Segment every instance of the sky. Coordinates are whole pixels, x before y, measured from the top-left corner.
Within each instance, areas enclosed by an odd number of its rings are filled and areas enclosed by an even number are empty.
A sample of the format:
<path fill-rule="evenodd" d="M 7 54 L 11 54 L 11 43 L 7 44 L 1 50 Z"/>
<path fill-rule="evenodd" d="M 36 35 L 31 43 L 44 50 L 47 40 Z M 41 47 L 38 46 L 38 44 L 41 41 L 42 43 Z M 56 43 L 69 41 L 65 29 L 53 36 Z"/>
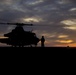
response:
<path fill-rule="evenodd" d="M 45 42 L 45 46 L 48 47 L 55 46 L 53 47 L 58 46 L 67 46 L 76 47 L 76 0 L 0 0 L 0 22 L 11 22 L 15 23 L 13 22 L 27 23 L 31 23 L 35 26 L 29 27 L 24 26 L 24 30 L 33 30 L 33 32 L 35 32 L 38 38 L 41 38 L 41 36 L 44 36 L 46 41 Z M 10 32 L 11 30 L 15 28 L 15 26 L 1 25 L 0 23 L 0 38 L 3 38 L 3 34 Z M 4 45 L 0 43 L 1 47 L 2 46 Z M 40 46 L 40 43 L 39 44 Z"/>

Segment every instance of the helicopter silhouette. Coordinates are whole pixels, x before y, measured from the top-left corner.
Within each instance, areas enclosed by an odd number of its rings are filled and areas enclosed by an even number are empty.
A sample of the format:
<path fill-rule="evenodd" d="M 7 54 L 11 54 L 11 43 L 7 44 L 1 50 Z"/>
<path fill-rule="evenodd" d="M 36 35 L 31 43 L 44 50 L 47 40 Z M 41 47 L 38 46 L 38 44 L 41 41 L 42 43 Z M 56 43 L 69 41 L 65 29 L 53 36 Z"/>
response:
<path fill-rule="evenodd" d="M 33 45 L 36 47 L 38 43 L 40 40 L 36 35 L 34 32 L 30 31 L 25 31 L 23 28 L 24 24 L 26 26 L 33 26 L 33 24 L 29 24 L 19 23 L 0 23 L 1 24 L 5 25 L 3 24 L 11 25 L 16 25 L 15 30 L 14 28 L 11 32 L 4 34 L 4 37 L 8 37 L 6 38 L 2 38 L 0 39 L 0 43 L 4 43 L 8 45 L 10 45 L 14 47 L 20 46 L 18 47 L 30 46 L 31 47 Z"/>

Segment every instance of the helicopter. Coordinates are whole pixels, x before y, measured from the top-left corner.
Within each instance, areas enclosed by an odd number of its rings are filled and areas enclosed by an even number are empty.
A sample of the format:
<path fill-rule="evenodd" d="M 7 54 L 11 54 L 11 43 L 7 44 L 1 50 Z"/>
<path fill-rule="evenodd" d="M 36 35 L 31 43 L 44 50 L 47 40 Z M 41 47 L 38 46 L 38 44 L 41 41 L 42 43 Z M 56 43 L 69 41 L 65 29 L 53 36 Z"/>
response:
<path fill-rule="evenodd" d="M 32 44 L 33 46 L 34 44 L 35 48 L 40 40 L 36 35 L 37 34 L 31 31 L 25 31 L 23 28 L 23 26 L 33 26 L 33 24 L 17 23 L 0 23 L 1 24 L 5 25 L 3 24 L 11 25 L 16 25 L 16 26 L 11 32 L 4 34 L 4 37 L 8 37 L 6 38 L 0 38 L 0 43 L 4 43 L 8 45 L 11 45 L 13 47 L 18 47 L 16 46 L 21 47 L 28 46 L 32 47 Z"/>

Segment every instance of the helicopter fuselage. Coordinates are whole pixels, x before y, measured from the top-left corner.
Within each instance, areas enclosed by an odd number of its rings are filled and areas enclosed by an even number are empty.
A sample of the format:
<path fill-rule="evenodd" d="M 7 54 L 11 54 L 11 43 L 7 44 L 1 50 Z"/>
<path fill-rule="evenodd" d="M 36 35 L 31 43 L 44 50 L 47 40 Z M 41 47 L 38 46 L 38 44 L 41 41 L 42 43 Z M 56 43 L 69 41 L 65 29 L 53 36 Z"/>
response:
<path fill-rule="evenodd" d="M 29 46 L 34 45 L 36 46 L 39 41 L 40 41 L 38 37 L 37 38 L 36 34 L 30 31 L 24 31 L 23 27 L 19 26 L 18 26 L 10 32 L 6 34 L 4 34 L 4 37 L 8 37 L 9 38 L 0 39 L 1 44 L 2 43 L 6 43 L 8 45 L 17 46 L 21 47 L 19 46 L 24 46 L 31 45 Z"/>

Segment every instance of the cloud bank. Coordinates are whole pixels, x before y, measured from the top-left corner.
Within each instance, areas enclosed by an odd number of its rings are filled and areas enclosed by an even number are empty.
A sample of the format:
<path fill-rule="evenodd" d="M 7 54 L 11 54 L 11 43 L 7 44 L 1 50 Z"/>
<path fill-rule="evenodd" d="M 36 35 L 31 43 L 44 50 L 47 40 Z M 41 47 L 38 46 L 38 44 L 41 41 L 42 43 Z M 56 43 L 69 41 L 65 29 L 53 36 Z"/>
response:
<path fill-rule="evenodd" d="M 76 30 L 76 0 L 0 0 L 0 22 L 19 22 L 28 23 L 32 23 L 35 25 L 32 27 L 28 27 L 30 28 L 24 27 L 25 30 L 28 29 L 32 30 L 33 29 L 34 33 L 35 31 L 37 35 L 40 39 L 42 35 L 44 35 L 46 40 L 46 46 L 64 46 L 68 45 L 73 46 L 73 43 L 75 47 L 76 39 L 75 40 L 76 34 L 75 35 Z M 15 27 L 13 26 L 0 25 L 0 36 L 3 36 L 4 32 L 5 33 L 10 31 Z M 59 38 L 59 36 L 63 36 L 65 35 L 69 37 Z M 64 43 L 65 41 L 66 45 Z M 69 41 L 71 42 L 68 42 Z"/>

